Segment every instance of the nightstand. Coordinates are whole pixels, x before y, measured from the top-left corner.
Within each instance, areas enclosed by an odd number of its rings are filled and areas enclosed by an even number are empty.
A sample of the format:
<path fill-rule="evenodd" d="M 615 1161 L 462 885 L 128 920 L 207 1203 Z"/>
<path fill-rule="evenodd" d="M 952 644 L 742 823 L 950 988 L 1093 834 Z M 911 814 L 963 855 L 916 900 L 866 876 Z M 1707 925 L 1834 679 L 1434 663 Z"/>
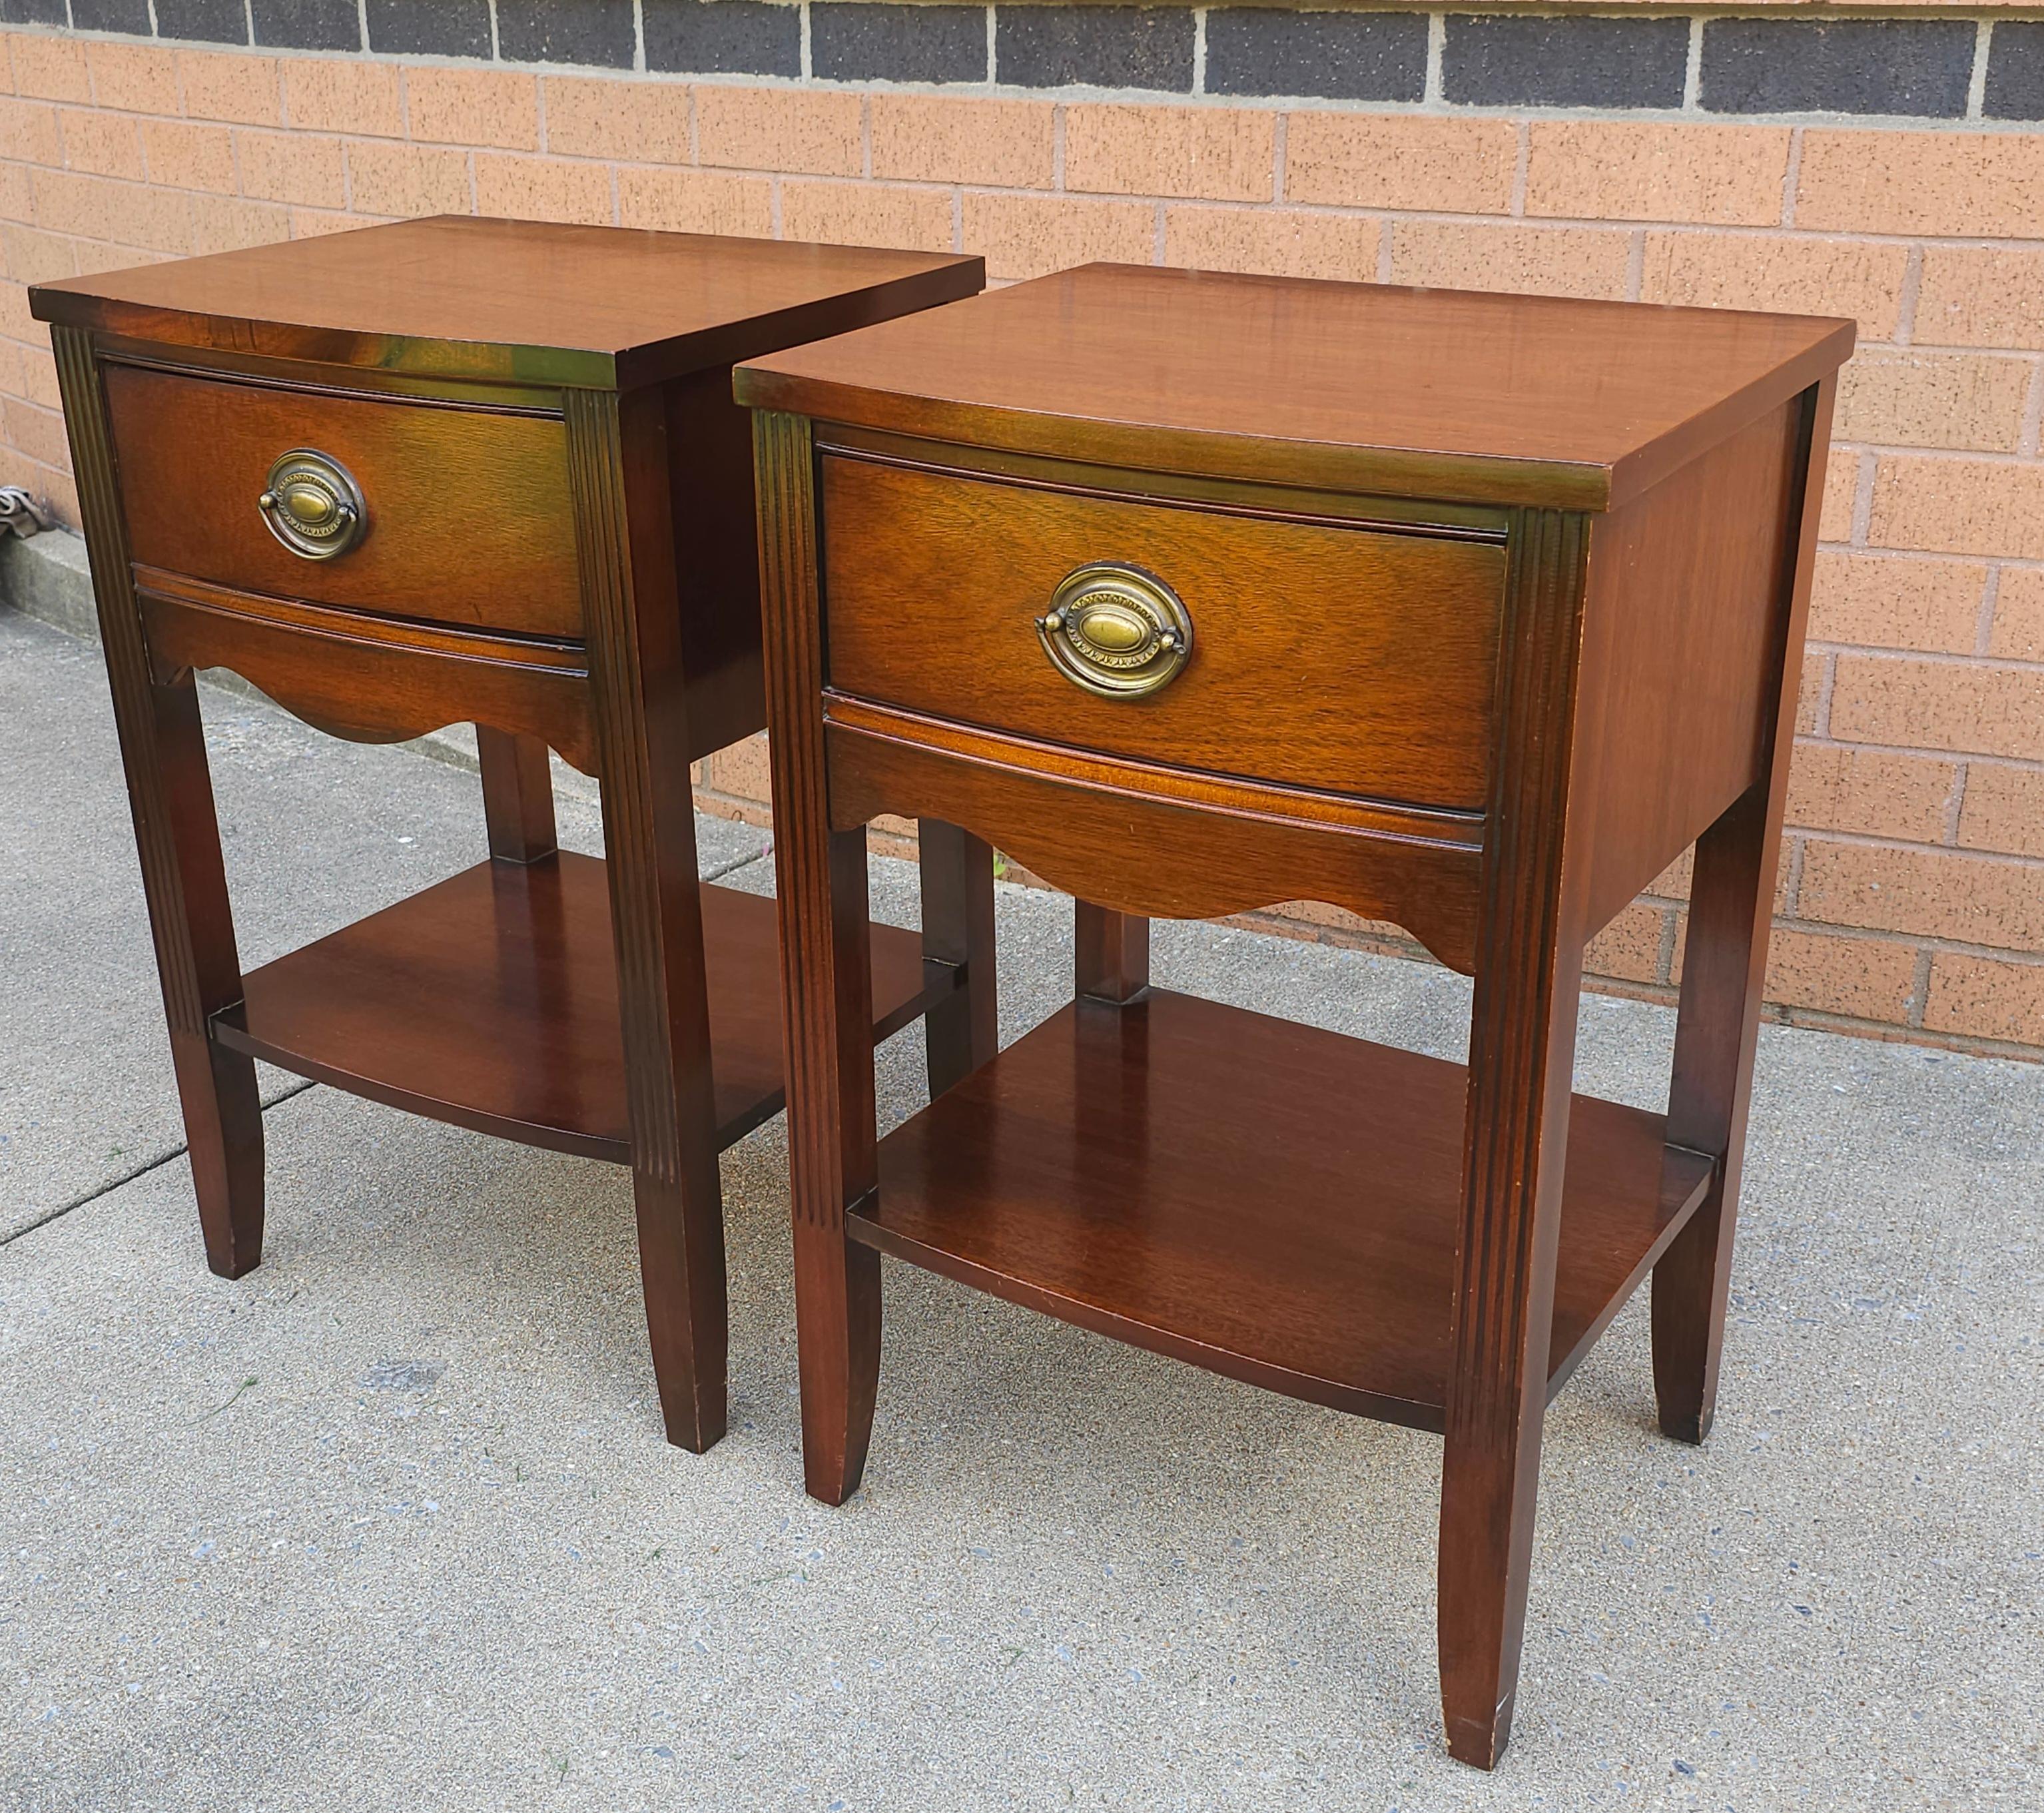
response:
<path fill-rule="evenodd" d="M 1525 1610 L 1543 1409 L 1635 1289 L 1652 1275 L 1654 1368 L 1664 1430 L 1698 1442 L 1711 1420 L 1805 605 L 1835 377 L 1854 330 L 1834 321 L 1094 266 L 740 367 L 756 427 L 788 1047 L 805 1469 L 811 1493 L 837 1503 L 859 1484 L 876 1396 L 882 1253 L 1091 1328 L 1304 1399 L 1444 1434 L 1438 1628 L 1447 1741 L 1456 1757 L 1490 1767 L 1508 1738 Z M 880 813 L 932 814 L 991 841 L 1076 900 L 1075 1000 L 876 1145 L 870 1048 L 863 826 Z M 1412 1055 L 1150 986 L 1147 919 L 1216 916 L 1304 897 L 1398 924 L 1475 985 L 1467 1066 Z M 1582 954 L 1587 941 L 1692 842 L 1696 851 L 1673 1083 L 1665 1116 L 1570 1093 Z"/>
<path fill-rule="evenodd" d="M 717 1151 L 778 1109 L 782 1081 L 772 903 L 698 884 L 689 764 L 763 724 L 750 425 L 728 394 L 732 361 L 977 292 L 979 259 L 462 218 L 425 220 L 38 286 L 31 302 L 52 329 L 209 1265 L 232 1278 L 258 1263 L 263 1230 L 263 1160 L 256 1058 L 438 1120 L 632 1166 L 652 1350 L 669 1438 L 699 1450 L 724 1429 L 725 1300 Z M 462 720 L 477 724 L 490 860 L 248 975 L 239 966 L 193 677 L 230 667 L 298 716 L 340 736 L 390 742 Z M 941 1087 L 992 1039 L 990 958 L 970 974 L 962 952 L 991 905 L 968 839 L 934 827 L 932 847 L 958 857 L 927 935 L 874 933 L 870 1038 L 930 1013 L 934 1082 Z M 548 749 L 601 781 L 607 862 L 556 851 Z"/>

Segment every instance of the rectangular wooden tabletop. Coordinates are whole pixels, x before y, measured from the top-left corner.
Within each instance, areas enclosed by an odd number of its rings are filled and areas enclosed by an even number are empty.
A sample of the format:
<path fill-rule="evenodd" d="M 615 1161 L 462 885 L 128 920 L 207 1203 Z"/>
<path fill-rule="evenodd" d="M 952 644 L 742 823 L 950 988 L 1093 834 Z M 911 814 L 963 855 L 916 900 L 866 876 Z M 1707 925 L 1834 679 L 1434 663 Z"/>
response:
<path fill-rule="evenodd" d="M 277 356 L 511 379 L 628 385 L 667 378 L 976 292 L 984 278 L 978 258 L 649 231 L 441 216 L 41 284 L 31 292 L 38 318 L 127 336 Z"/>
<path fill-rule="evenodd" d="M 842 423 L 986 445 L 1216 476 L 1369 488 L 1470 501 L 1605 509 L 1625 500 L 1835 368 L 1851 352 L 1854 324 L 1825 318 L 1093 264 L 756 360 L 737 374 L 740 400 Z"/>

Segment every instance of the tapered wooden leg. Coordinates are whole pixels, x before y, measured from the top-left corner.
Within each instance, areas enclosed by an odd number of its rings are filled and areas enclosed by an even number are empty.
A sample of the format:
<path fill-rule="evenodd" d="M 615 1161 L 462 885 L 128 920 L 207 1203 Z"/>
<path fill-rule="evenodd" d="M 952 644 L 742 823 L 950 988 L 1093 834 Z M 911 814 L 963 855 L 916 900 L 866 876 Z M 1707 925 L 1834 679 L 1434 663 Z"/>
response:
<path fill-rule="evenodd" d="M 1702 835 L 1696 851 L 1667 1129 L 1667 1140 L 1717 1161 L 1708 1195 L 1655 1267 L 1651 1286 L 1653 1358 L 1660 1426 L 1671 1438 L 1700 1444 L 1714 1418 L 1750 1100 L 1804 634 L 1825 467 L 1811 450 L 1827 444 L 1836 382 L 1828 378 L 1804 398 L 1801 505 L 1783 569 L 1777 640 L 1780 710 L 1762 752 L 1760 780 Z"/>
<path fill-rule="evenodd" d="M 1473 1040 L 1466 1218 L 1443 1468 L 1439 1584 L 1439 1632 L 1444 1717 L 1450 1753 L 1477 1768 L 1493 1768 L 1509 1739 L 1527 1597 L 1546 1378 L 1577 991 L 1559 978 L 1546 1028 L 1525 1024 L 1523 1013 Z"/>
<path fill-rule="evenodd" d="M 825 1504 L 842 1504 L 859 1486 L 868 1448 L 878 1381 L 882 1310 L 877 1254 L 847 1239 L 847 1212 L 874 1191 L 877 1180 L 866 834 L 863 824 L 833 830 L 829 820 L 821 709 L 822 655 L 815 588 L 815 502 L 809 424 L 801 418 L 761 412 L 754 420 L 762 595 L 780 925 L 794 1266 L 805 1487 Z M 970 863 L 926 821 L 923 828 L 926 914 L 932 885 L 957 886 Z M 940 898 L 939 920 L 956 925 L 964 916 L 948 915 Z"/>
<path fill-rule="evenodd" d="M 211 1016 L 241 998 L 240 976 L 194 684 L 188 671 L 171 684 L 149 688 L 156 767 L 166 812 L 163 827 L 144 827 L 137 793 L 137 839 L 143 843 L 150 910 L 169 1020 L 173 1058 L 209 1268 L 223 1278 L 241 1277 L 259 1263 L 264 1223 L 263 1135 L 255 1061 L 217 1043 L 209 1033 Z M 198 1012 L 191 1012 L 187 986 L 196 993 Z M 148 849 L 166 840 L 169 849 Z"/>
<path fill-rule="evenodd" d="M 668 1440 L 700 1452 L 725 1431 L 727 1329 L 724 1245 L 700 897 L 678 636 L 664 429 L 655 394 L 568 391 L 566 404 L 613 915 L 640 1250 L 650 1339 Z"/>
<path fill-rule="evenodd" d="M 919 841 L 925 970 L 932 982 L 959 985 L 928 1012 L 925 1028 L 930 1092 L 935 1098 L 993 1056 L 999 1047 L 995 949 L 993 853 L 989 844 L 955 826 L 935 820 L 920 820 Z"/>
<path fill-rule="evenodd" d="M 1654 1269 L 1651 1294 L 1654 1371 L 1661 1427 L 1672 1438 L 1700 1444 L 1708 1433 L 1714 1412 L 1727 1300 L 1743 1149 L 1779 837 L 1770 835 L 1767 789 L 1756 786 L 1704 834 L 1696 844 L 1668 1123 L 1668 1140 L 1717 1161 L 1707 1197 Z"/>
<path fill-rule="evenodd" d="M 259 1262 L 263 1229 L 263 1142 L 254 1061 L 215 1044 L 210 1035 L 213 1016 L 241 1001 L 243 989 L 196 691 L 189 670 L 164 676 L 154 670 L 138 609 L 106 428 L 102 385 L 86 332 L 60 325 L 52 335 L 117 728 L 208 1264 L 217 1276 L 238 1278 Z"/>
<path fill-rule="evenodd" d="M 820 1063 L 805 1067 L 815 1087 L 805 1086 L 798 1109 L 791 1089 L 791 1125 L 802 1147 L 797 1162 L 793 1227 L 796 1296 L 806 1490 L 824 1503 L 840 1504 L 858 1488 L 866 1461 L 877 1393 L 882 1319 L 878 1254 L 847 1238 L 845 1216 L 875 1187 L 876 1165 L 871 1026 L 870 935 L 865 834 L 863 828 L 830 834 L 828 851 L 828 905 L 816 923 L 826 930 L 830 948 L 811 974 L 804 1026 Z M 815 995 L 828 982 L 829 1011 L 819 1015 Z"/>
<path fill-rule="evenodd" d="M 1074 900 L 1074 993 L 1080 997 L 1120 1004 L 1133 1001 L 1149 986 L 1149 920 L 1145 917 L 1121 913 Z"/>
<path fill-rule="evenodd" d="M 549 755 L 546 744 L 539 739 L 505 732 L 479 724 L 475 726 L 490 849 L 492 858 L 528 865 L 554 855 L 558 848 Z"/>
<path fill-rule="evenodd" d="M 670 1442 L 700 1453 L 725 1433 L 728 1331 L 724 1251 L 696 850 L 684 764 L 679 789 L 658 785 L 655 799 L 616 784 L 607 768 L 602 792 L 630 1108 L 635 1208 L 648 1330 L 667 1435 Z"/>
<path fill-rule="evenodd" d="M 1512 528 L 1496 789 L 1489 819 L 1471 1027 L 1462 1226 L 1456 1263 L 1441 1506 L 1438 1628 L 1444 1721 L 1450 1753 L 1477 1768 L 1493 1768 L 1509 1740 L 1527 1600 L 1582 955 L 1581 910 L 1567 882 L 1581 868 L 1565 862 L 1568 820 L 1550 803 L 1567 797 L 1573 707 L 1570 657 L 1584 544 L 1578 520 L 1527 511 Z"/>
<path fill-rule="evenodd" d="M 221 1278 L 237 1279 L 260 1263 L 265 1216 L 263 1131 L 254 1061 L 211 1041 L 173 1035 L 172 1052 L 208 1269 Z"/>

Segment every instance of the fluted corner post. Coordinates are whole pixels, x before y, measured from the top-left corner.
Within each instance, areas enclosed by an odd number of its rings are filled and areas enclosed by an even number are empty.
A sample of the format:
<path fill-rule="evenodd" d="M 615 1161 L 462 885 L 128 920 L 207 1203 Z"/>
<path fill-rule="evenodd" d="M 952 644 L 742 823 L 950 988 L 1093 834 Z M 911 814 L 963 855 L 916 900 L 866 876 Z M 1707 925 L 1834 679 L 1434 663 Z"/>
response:
<path fill-rule="evenodd" d="M 1804 395 L 1795 477 L 1797 487 L 1780 565 L 1774 668 L 1779 702 L 1761 759 L 1762 776 L 1696 842 L 1668 1119 L 1668 1141 L 1716 1160 L 1705 1199 L 1654 1267 L 1651 1291 L 1653 1362 L 1661 1427 L 1669 1438 L 1699 1444 L 1713 1421 L 1726 1316 L 1740 1181 L 1810 591 L 1836 382 L 1829 376 Z"/>
<path fill-rule="evenodd" d="M 830 818 L 823 708 L 824 671 L 812 432 L 806 418 L 763 410 L 754 416 L 763 636 L 780 924 L 797 1332 L 806 1489 L 822 1502 L 840 1504 L 858 1488 L 867 1451 L 878 1384 L 881 1307 L 878 1254 L 847 1236 L 847 1212 L 877 1187 L 866 835 L 863 824 L 834 830 Z"/>
<path fill-rule="evenodd" d="M 1516 513 L 1510 535 L 1493 786 L 1487 826 L 1470 1046 L 1462 1220 L 1455 1269 L 1443 1484 L 1439 1591 L 1439 1638 L 1444 1716 L 1450 1753 L 1481 1769 L 1495 1766 L 1509 1738 L 1528 1591 L 1582 950 L 1580 909 L 1573 906 L 1568 809 L 1587 536 L 1580 516 L 1530 509 Z"/>
<path fill-rule="evenodd" d="M 919 824 L 919 865 L 925 978 L 943 991 L 927 1012 L 925 1029 L 929 1090 L 933 1100 L 993 1057 L 999 1049 L 993 851 L 985 841 L 940 820 L 924 819 Z"/>
<path fill-rule="evenodd" d="M 241 1002 L 244 993 L 195 686 L 189 669 L 159 679 L 148 653 L 121 508 L 102 382 L 88 331 L 58 325 L 52 339 L 204 1243 L 209 1269 L 222 1277 L 237 1278 L 259 1263 L 264 1221 L 263 1130 L 255 1062 L 214 1042 L 210 1031 L 213 1016 Z"/>
<path fill-rule="evenodd" d="M 617 960 L 639 1244 L 651 1348 L 668 1440 L 698 1452 L 713 1444 L 726 1429 L 727 1308 L 717 1131 L 664 414 L 658 392 L 568 391 L 564 403 Z"/>

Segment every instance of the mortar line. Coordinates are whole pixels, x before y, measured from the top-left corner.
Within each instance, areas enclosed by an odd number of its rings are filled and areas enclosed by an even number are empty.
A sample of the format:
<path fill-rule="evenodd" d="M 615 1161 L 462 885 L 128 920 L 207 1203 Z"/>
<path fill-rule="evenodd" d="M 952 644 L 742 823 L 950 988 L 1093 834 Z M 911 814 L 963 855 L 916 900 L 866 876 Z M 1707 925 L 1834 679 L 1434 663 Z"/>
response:
<path fill-rule="evenodd" d="M 1916 317 L 1921 288 L 1923 264 L 1923 248 L 1921 244 L 1911 244 L 1905 256 L 1904 280 L 1897 302 L 1897 310 L 1891 344 L 1904 347 L 1913 345 L 1915 340 Z"/>
<path fill-rule="evenodd" d="M 2000 564 L 1992 564 L 1988 569 L 1984 586 L 1976 627 L 1975 645 L 1972 654 L 1976 657 L 1992 657 L 1992 632 L 1998 607 L 1998 597 L 2001 570 Z"/>
<path fill-rule="evenodd" d="M 1969 75 L 1964 120 L 1976 123 L 1984 117 L 1984 97 L 1989 57 L 1989 43 L 1993 22 L 1990 17 L 1982 17 L 1977 21 L 1973 61 Z"/>
<path fill-rule="evenodd" d="M 188 1153 L 188 1144 L 181 1142 L 161 1154 L 80 1196 L 60 1205 L 21 1227 L 0 1236 L 0 1247 L 4 1247 L 113 1191 L 121 1188 Z M 259 1112 L 267 1114 L 271 1108 L 314 1087 L 314 1078 L 300 1079 L 268 1103 L 262 1104 Z"/>

